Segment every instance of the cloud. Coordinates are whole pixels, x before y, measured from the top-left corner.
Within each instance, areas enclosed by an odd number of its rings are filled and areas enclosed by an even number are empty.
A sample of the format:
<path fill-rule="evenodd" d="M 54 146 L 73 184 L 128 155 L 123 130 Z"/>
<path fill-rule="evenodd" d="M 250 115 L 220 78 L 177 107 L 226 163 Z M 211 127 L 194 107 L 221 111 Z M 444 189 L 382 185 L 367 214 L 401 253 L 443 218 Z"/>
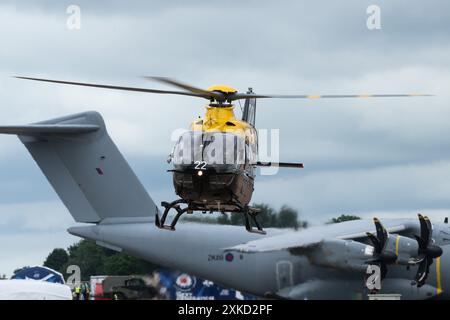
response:
<path fill-rule="evenodd" d="M 343 214 L 354 214 L 358 215 L 365 212 L 391 212 L 391 217 L 395 217 L 397 211 L 407 210 L 414 212 L 423 212 L 427 214 L 426 210 L 450 210 L 450 200 L 448 196 L 450 192 L 450 161 L 420 165 L 408 165 L 385 167 L 370 169 L 357 169 L 321 171 L 310 173 L 298 174 L 282 179 L 266 179 L 266 181 L 260 181 L 255 193 L 254 201 L 262 202 L 269 198 L 273 204 L 280 206 L 286 203 L 300 210 L 302 216 L 314 222 L 323 221 L 323 218 Z M 274 196 L 273 190 L 282 190 Z"/>
<path fill-rule="evenodd" d="M 29 233 L 17 233 L 13 234 L 9 233 L 0 233 L 0 275 L 6 274 L 8 277 L 12 276 L 14 270 L 25 266 L 42 265 L 45 259 L 54 248 L 66 248 L 80 239 L 68 234 L 64 228 L 50 233 L 49 232 Z"/>
<path fill-rule="evenodd" d="M 7 232 L 12 229 L 25 232 L 46 231 L 51 232 L 62 228 L 66 228 L 73 224 L 73 220 L 68 213 L 68 211 L 60 201 L 53 201 L 49 202 L 33 202 L 9 204 L 4 204 L 0 205 L 0 230 Z"/>
<path fill-rule="evenodd" d="M 78 240 L 77 238 L 67 234 L 66 229 L 75 224 L 72 219 L 67 210 L 60 201 L 53 201 L 49 202 L 28 202 L 9 204 L 0 204 L 0 275 L 5 274 L 10 277 L 14 270 L 21 267 L 29 265 L 41 265 L 48 254 L 56 247 L 66 248 Z"/>

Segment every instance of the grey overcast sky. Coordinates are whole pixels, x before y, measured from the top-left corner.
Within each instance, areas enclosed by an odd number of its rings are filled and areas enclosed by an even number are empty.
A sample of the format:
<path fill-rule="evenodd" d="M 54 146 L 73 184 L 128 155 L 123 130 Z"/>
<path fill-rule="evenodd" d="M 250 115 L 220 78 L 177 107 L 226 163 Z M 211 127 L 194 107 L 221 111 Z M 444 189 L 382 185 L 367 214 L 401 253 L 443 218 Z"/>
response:
<path fill-rule="evenodd" d="M 157 203 L 175 198 L 165 160 L 171 148 L 170 135 L 174 129 L 187 127 L 190 121 L 203 113 L 204 102 L 188 97 L 162 96 L 28 82 L 10 78 L 13 74 L 82 81 L 165 88 L 161 85 L 143 80 L 142 75 L 170 76 L 202 87 L 223 82 L 243 91 L 250 86 L 257 92 L 269 93 L 328 94 L 420 92 L 435 94 L 432 98 L 361 100 L 293 101 L 265 100 L 258 103 L 257 123 L 259 128 L 280 128 L 281 160 L 305 162 L 305 170 L 283 170 L 278 175 L 258 177 L 253 201 L 268 203 L 278 208 L 285 203 L 299 210 L 302 218 L 317 224 L 342 213 L 354 214 L 366 217 L 414 217 L 419 210 L 440 221 L 450 213 L 450 1 L 383 0 L 309 1 L 127 1 L 50 0 L 21 1 L 1 0 L 0 6 L 0 103 L 2 124 L 23 124 L 87 110 L 98 110 L 104 116 L 109 132 Z M 0 273 L 10 275 L 15 268 L 27 265 L 40 264 L 53 247 L 66 247 L 79 239 L 67 234 L 66 228 L 75 223 L 26 150 L 15 136 L 0 136 Z M 81 30 L 68 30 L 66 9 L 71 3 L 81 7 Z M 366 25 L 368 6 L 373 4 L 381 7 L 381 30 L 369 30 Z"/>

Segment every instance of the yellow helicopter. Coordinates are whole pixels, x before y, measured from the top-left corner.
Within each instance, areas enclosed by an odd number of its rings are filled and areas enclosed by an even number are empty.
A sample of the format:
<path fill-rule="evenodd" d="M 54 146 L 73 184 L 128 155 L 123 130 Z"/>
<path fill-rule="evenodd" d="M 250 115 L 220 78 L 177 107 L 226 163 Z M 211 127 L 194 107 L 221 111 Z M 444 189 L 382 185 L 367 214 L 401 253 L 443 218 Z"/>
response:
<path fill-rule="evenodd" d="M 274 163 L 258 161 L 258 135 L 255 127 L 256 107 L 256 99 L 279 98 L 312 99 L 345 98 L 378 98 L 424 96 L 431 96 L 424 94 L 321 95 L 287 95 L 257 94 L 250 88 L 244 94 L 231 87 L 223 85 L 214 85 L 205 90 L 169 78 L 159 77 L 146 77 L 184 90 L 185 91 L 164 90 L 106 85 L 25 77 L 15 77 L 22 79 L 64 84 L 149 93 L 192 96 L 209 100 L 205 116 L 192 122 L 189 130 L 181 134 L 168 158 L 168 162 L 173 164 L 173 182 L 176 194 L 181 198 L 174 201 L 160 203 L 165 209 L 161 218 L 156 214 L 155 225 L 160 229 L 174 230 L 179 219 L 183 214 L 198 211 L 205 212 L 236 213 L 243 214 L 246 230 L 250 232 L 264 234 L 265 232 L 257 220 L 258 210 L 249 205 L 254 190 L 255 170 L 256 166 L 273 166 L 295 168 L 303 168 L 303 163 L 288 163 L 284 162 Z M 241 119 L 236 119 L 233 103 L 237 100 L 245 100 Z M 171 209 L 177 212 L 169 225 L 165 223 Z"/>

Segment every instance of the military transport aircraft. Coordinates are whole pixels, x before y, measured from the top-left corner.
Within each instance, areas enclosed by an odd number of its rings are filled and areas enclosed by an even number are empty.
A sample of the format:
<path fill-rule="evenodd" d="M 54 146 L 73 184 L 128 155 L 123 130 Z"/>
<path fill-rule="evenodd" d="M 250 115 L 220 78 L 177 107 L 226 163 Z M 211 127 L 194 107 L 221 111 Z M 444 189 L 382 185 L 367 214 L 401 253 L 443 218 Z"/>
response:
<path fill-rule="evenodd" d="M 99 245 L 211 280 L 219 284 L 263 297 L 290 299 L 366 299 L 370 291 L 366 286 L 368 265 L 377 265 L 381 271 L 379 277 L 382 281 L 380 293 L 400 293 L 404 299 L 450 298 L 450 227 L 447 219 L 443 222 L 431 221 L 424 216 L 412 219 L 361 220 L 309 228 L 301 231 L 273 229 L 268 229 L 266 235 L 242 232 L 240 227 L 187 222 L 176 232 L 166 232 L 155 226 L 158 209 L 108 134 L 102 116 L 96 112 L 86 112 L 29 125 L 13 126 L 0 126 L 0 133 L 17 135 L 29 151 L 73 217 L 76 222 L 87 224 L 69 228 L 69 233 L 95 242 Z"/>

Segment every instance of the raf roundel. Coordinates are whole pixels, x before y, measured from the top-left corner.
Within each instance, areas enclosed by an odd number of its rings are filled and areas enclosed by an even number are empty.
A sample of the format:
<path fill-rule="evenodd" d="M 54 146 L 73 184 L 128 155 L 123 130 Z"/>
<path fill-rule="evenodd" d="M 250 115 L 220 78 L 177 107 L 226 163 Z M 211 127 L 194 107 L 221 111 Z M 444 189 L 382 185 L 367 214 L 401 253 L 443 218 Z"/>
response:
<path fill-rule="evenodd" d="M 234 257 L 232 253 L 228 253 L 227 255 L 226 253 L 225 259 L 226 261 L 231 262 L 234 260 Z"/>
<path fill-rule="evenodd" d="M 187 274 L 183 273 L 184 274 L 179 275 L 176 280 L 175 282 L 176 286 L 177 287 L 182 291 L 187 291 L 193 288 L 194 287 L 196 282 L 194 278 Z"/>

